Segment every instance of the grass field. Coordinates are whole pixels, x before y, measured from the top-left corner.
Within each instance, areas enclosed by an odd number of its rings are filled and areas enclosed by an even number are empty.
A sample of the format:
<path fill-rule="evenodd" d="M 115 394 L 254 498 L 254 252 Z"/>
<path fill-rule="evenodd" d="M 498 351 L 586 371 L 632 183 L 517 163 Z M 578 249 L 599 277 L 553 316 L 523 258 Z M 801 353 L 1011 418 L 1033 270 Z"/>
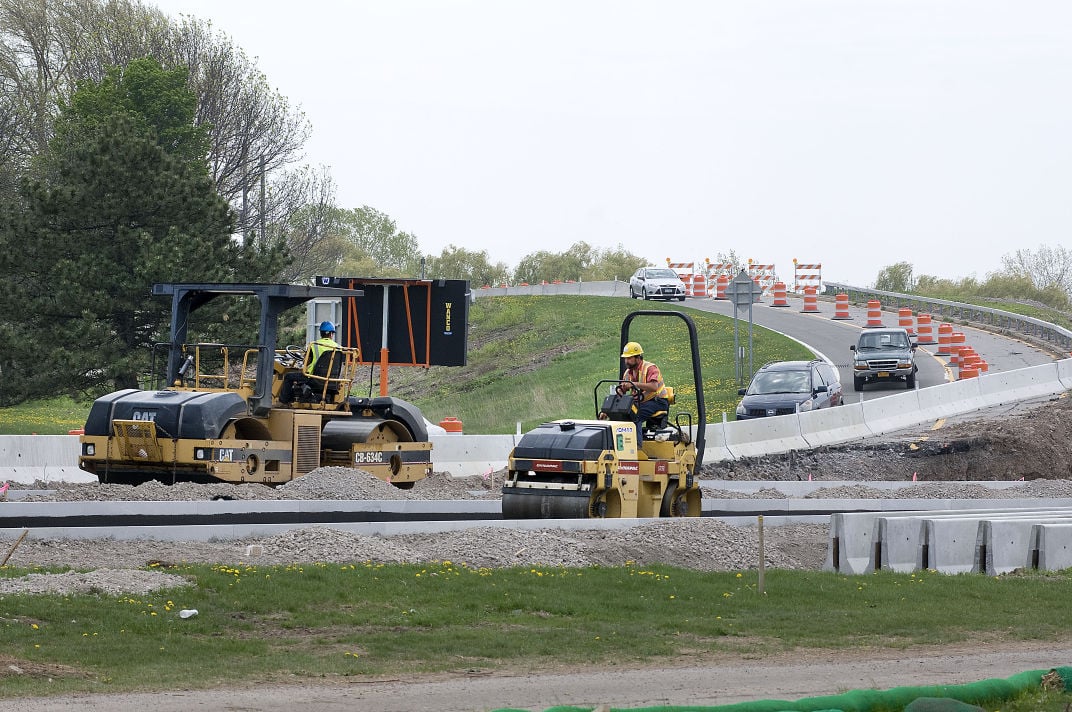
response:
<path fill-rule="evenodd" d="M 715 656 L 760 657 L 764 654 L 805 649 L 971 645 L 1010 640 L 1067 641 L 1072 627 L 1068 572 L 993 578 L 978 575 L 948 576 L 931 572 L 853 576 L 815 572 L 768 571 L 761 595 L 755 571 L 708 573 L 665 567 L 522 568 L 492 571 L 444 561 L 424 565 L 314 564 L 279 567 L 181 565 L 168 570 L 187 578 L 192 586 L 145 595 L 5 595 L 0 604 L 0 648 L 3 654 L 51 672 L 48 693 L 211 687 L 234 681 L 273 681 L 509 669 L 549 670 L 585 666 L 642 664 L 687 656 L 693 665 Z M 0 675 L 0 696 L 39 695 L 43 688 L 33 676 Z M 179 619 L 179 609 L 198 609 L 196 618 Z M 0 568 L 0 577 L 26 574 L 24 570 Z"/>

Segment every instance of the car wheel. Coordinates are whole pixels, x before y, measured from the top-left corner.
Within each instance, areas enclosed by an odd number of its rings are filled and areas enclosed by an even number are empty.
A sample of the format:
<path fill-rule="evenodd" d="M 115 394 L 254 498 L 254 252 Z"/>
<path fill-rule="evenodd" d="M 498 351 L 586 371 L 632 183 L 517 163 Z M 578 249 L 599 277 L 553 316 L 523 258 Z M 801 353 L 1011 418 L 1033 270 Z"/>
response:
<path fill-rule="evenodd" d="M 865 380 L 861 377 L 853 376 L 853 389 L 858 392 L 863 390 Z"/>
<path fill-rule="evenodd" d="M 645 301 L 649 300 L 650 298 L 646 289 L 645 287 L 642 292 L 642 296 Z"/>
<path fill-rule="evenodd" d="M 910 390 L 915 388 L 916 381 L 915 372 L 906 377 L 906 388 Z"/>
<path fill-rule="evenodd" d="M 684 302 L 686 298 L 685 296 L 679 296 L 678 299 L 679 301 Z"/>
<path fill-rule="evenodd" d="M 632 287 L 633 286 L 630 286 L 629 293 L 630 298 L 632 299 L 636 299 L 637 297 L 636 293 L 635 292 Z"/>

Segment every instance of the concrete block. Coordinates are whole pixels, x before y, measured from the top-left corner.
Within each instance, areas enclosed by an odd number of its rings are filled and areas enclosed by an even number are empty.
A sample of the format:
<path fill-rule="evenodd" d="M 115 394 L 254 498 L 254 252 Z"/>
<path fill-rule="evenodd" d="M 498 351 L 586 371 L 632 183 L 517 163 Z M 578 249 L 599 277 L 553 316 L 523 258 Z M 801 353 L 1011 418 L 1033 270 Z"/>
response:
<path fill-rule="evenodd" d="M 1058 375 L 1058 364 L 1054 362 L 1010 371 L 992 372 L 978 377 L 981 400 L 988 406 L 1021 401 L 1056 394 L 1066 390 Z"/>
<path fill-rule="evenodd" d="M 1072 524 L 1058 523 L 1043 523 L 1036 525 L 1036 539 L 1038 554 L 1038 570 L 1054 571 L 1072 568 Z"/>
<path fill-rule="evenodd" d="M 814 448 L 826 445 L 837 444 L 865 438 L 873 434 L 865 422 L 862 402 L 857 402 L 836 407 L 807 412 L 799 414 L 799 424 L 801 435 L 810 448 Z"/>
<path fill-rule="evenodd" d="M 725 426 L 725 434 L 726 446 L 734 458 L 751 457 L 807 449 L 808 444 L 801 435 L 798 418 L 794 415 L 785 415 L 747 420 L 727 422 Z"/>
<path fill-rule="evenodd" d="M 921 422 L 920 417 L 920 407 L 917 391 L 913 389 L 902 393 L 868 400 L 861 403 L 863 411 L 863 419 L 866 426 L 873 434 L 880 434 L 894 431 L 913 426 Z"/>

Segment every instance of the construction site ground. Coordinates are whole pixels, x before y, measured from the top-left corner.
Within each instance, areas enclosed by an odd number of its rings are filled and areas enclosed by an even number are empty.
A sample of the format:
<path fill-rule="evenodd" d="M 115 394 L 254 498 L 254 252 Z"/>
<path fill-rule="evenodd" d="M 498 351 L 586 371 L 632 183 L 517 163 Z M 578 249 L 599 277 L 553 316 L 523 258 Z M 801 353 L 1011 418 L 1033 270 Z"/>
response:
<path fill-rule="evenodd" d="M 311 711 L 352 709 L 457 712 L 506 708 L 540 710 L 556 705 L 635 707 L 659 705 L 712 705 L 759 699 L 790 699 L 862 688 L 962 683 L 1072 663 L 1072 645 L 1030 644 L 994 639 L 946 648 L 797 651 L 777 656 L 727 659 L 692 655 L 642 668 L 503 670 L 492 673 L 462 672 L 416 679 L 356 680 L 220 690 L 0 700 L 0 710 L 114 710 L 125 712 L 152 706 L 157 712 L 196 709 L 289 710 L 299 704 Z M 1069 497 L 1071 492 L 1072 406 L 1067 398 L 1054 398 L 1017 410 L 983 413 L 945 425 L 935 423 L 861 443 L 742 461 L 707 462 L 702 473 L 707 480 L 828 480 L 855 484 L 818 489 L 812 497 Z M 320 529 L 263 540 L 265 563 L 332 559 L 360 548 L 360 559 L 429 560 L 443 558 L 483 565 L 512 565 L 531 560 L 575 566 L 652 561 L 717 570 L 751 567 L 757 559 L 753 532 L 714 521 L 666 521 L 643 527 L 644 536 L 595 536 L 578 541 L 554 531 L 531 532 L 531 539 L 508 546 L 489 545 L 488 532 L 428 536 L 386 544 Z M 339 497 L 340 482 L 352 483 L 342 498 L 415 497 L 430 499 L 496 496 L 502 473 L 460 480 L 438 473 L 407 493 L 333 468 L 275 490 L 253 485 L 147 485 L 136 488 L 103 485 L 62 486 L 50 499 L 192 499 L 226 496 L 241 499 Z M 68 565 L 82 570 L 99 568 L 119 586 L 154 585 L 133 579 L 132 568 L 172 556 L 189 562 L 243 559 L 246 542 L 158 543 L 107 540 L 90 542 L 27 540 L 15 551 L 9 565 Z M 771 529 L 765 552 L 770 566 L 811 569 L 821 567 L 827 543 L 825 525 L 793 525 Z M 13 668 L 46 679 L 62 672 L 0 655 L 1 675 Z M 878 480 L 909 482 L 917 483 L 892 491 L 867 485 Z M 754 496 L 728 492 L 710 482 L 704 497 Z M 1015 481 L 1019 484 L 1004 490 L 963 482 Z M 483 552 L 494 549 L 508 552 L 481 564 Z M 702 537 L 683 535 L 682 526 L 702 527 Z M 684 542 L 700 539 L 703 557 Z M 515 555 L 520 550 L 540 552 L 534 557 Z M 683 555 L 666 557 L 677 546 Z"/>

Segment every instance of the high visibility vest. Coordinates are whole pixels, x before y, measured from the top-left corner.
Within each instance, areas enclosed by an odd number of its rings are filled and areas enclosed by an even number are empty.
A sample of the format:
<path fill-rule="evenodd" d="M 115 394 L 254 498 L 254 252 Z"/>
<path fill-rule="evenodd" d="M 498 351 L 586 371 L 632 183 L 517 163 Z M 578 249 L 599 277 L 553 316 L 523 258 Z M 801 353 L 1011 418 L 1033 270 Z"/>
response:
<path fill-rule="evenodd" d="M 623 375 L 621 380 L 633 381 L 641 383 L 647 383 L 647 376 L 650 369 L 654 364 L 644 361 L 641 367 L 640 372 L 634 379 L 628 376 L 633 372 L 632 369 L 627 369 Z M 657 398 L 668 398 L 668 391 L 661 377 L 660 371 L 659 389 L 650 393 L 643 391 L 642 401 L 648 401 Z"/>
<path fill-rule="evenodd" d="M 317 361 L 323 353 L 340 348 L 340 345 L 332 339 L 327 337 L 322 337 L 310 343 L 307 350 L 307 357 L 303 369 L 304 374 L 311 374 Z"/>

